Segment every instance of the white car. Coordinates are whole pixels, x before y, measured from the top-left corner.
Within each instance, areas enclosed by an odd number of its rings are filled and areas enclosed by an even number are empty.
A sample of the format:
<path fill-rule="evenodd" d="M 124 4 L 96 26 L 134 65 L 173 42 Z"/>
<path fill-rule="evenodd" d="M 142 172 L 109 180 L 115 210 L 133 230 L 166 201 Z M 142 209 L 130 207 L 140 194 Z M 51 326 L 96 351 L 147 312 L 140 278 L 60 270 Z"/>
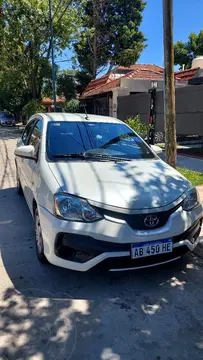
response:
<path fill-rule="evenodd" d="M 193 251 L 198 243 L 201 228 L 203 213 L 196 189 L 178 172 L 169 166 L 158 157 L 154 150 L 159 151 L 159 147 L 150 147 L 131 129 L 121 121 L 110 117 L 79 114 L 52 113 L 48 114 L 36 114 L 31 118 L 24 131 L 15 151 L 16 159 L 18 193 L 23 192 L 35 222 L 37 256 L 41 262 L 48 261 L 55 265 L 74 270 L 86 271 L 96 266 L 104 266 L 111 271 L 129 270 L 158 265 L 175 260 L 189 250 Z"/>

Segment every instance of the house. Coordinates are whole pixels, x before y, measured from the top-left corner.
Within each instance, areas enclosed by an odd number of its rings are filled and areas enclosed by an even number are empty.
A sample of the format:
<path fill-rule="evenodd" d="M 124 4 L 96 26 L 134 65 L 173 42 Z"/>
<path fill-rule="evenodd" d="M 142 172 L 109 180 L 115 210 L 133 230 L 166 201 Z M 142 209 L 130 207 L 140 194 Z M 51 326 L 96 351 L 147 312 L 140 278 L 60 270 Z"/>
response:
<path fill-rule="evenodd" d="M 202 100 L 203 94 L 203 57 L 194 59 L 191 68 L 183 71 L 179 71 L 175 73 L 176 95 L 176 130 L 178 135 L 185 136 L 195 135 L 195 136 L 203 136 L 203 104 Z M 148 124 L 150 117 L 150 106 L 152 98 L 150 93 L 132 93 L 126 96 L 118 96 L 117 117 L 122 120 L 132 117 L 134 117 L 139 114 L 143 123 Z M 156 122 L 155 127 L 156 132 L 164 136 L 164 99 L 163 82 L 162 84 L 162 89 L 156 92 L 155 101 Z"/>
<path fill-rule="evenodd" d="M 196 74 L 199 69 L 200 68 L 190 68 L 190 69 L 178 71 L 179 72 L 175 72 L 175 76 L 177 76 L 180 80 L 187 81 L 191 80 Z"/>
<path fill-rule="evenodd" d="M 147 93 L 151 87 L 151 82 L 156 80 L 157 84 L 158 90 L 163 90 L 163 67 L 152 64 L 136 64 L 127 68 L 125 67 L 118 67 L 109 73 L 104 75 L 98 79 L 91 81 L 80 98 L 86 100 L 87 112 L 102 115 L 109 115 L 117 118 L 118 97 L 123 96 L 140 93 Z M 175 76 L 178 83 L 179 81 L 178 76 Z"/>
<path fill-rule="evenodd" d="M 187 81 L 188 83 L 188 85 L 198 85 L 203 84 L 203 56 L 198 56 L 192 61 L 192 65 L 190 69 L 188 69 L 181 71 L 175 73 L 175 77 L 176 75 L 180 80 Z"/>

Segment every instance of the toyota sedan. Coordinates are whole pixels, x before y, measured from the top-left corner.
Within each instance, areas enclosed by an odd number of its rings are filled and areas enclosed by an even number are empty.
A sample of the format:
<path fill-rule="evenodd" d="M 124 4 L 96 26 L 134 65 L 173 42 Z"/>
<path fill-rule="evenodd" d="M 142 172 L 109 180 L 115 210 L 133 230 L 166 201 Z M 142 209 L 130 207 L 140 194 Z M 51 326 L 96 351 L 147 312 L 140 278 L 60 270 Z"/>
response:
<path fill-rule="evenodd" d="M 161 148 L 147 145 L 137 134 L 122 121 L 109 117 L 79 114 L 51 113 L 53 114 L 36 114 L 31 118 L 18 142 L 15 152 L 16 157 L 17 183 L 18 193 L 24 195 L 34 220 L 35 226 L 36 252 L 39 260 L 69 269 L 86 271 L 96 266 L 103 266 L 112 271 L 128 270 L 164 264 L 178 259 L 189 250 L 193 251 L 199 242 L 203 213 L 196 188 L 178 172 L 160 159 L 157 155 Z"/>

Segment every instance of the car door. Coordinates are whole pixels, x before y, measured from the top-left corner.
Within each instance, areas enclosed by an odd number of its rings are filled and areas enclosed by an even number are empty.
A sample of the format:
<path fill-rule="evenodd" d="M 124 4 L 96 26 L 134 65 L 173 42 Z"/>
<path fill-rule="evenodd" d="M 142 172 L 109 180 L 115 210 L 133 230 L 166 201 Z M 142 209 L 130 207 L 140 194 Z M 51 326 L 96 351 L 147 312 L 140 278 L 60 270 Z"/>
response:
<path fill-rule="evenodd" d="M 34 194 L 34 187 L 38 185 L 39 179 L 39 157 L 40 147 L 42 132 L 43 123 L 42 120 L 37 120 L 34 125 L 31 132 L 27 145 L 32 145 L 34 148 L 34 154 L 36 158 L 36 160 L 28 159 L 24 159 L 24 165 L 26 181 L 26 188 L 25 190 L 26 194 L 25 194 L 28 205 L 32 213 L 32 206 Z"/>
<path fill-rule="evenodd" d="M 22 188 L 24 193 L 25 193 L 26 189 L 26 166 L 25 159 L 20 157 L 16 157 L 15 159 L 16 163 L 17 175 L 19 177 Z M 29 144 L 28 143 L 31 133 L 33 127 L 36 121 L 36 119 L 32 119 L 34 120 L 29 121 L 25 128 L 23 133 L 21 137 L 18 141 L 17 143 L 17 147 L 21 146 L 25 146 Z"/>

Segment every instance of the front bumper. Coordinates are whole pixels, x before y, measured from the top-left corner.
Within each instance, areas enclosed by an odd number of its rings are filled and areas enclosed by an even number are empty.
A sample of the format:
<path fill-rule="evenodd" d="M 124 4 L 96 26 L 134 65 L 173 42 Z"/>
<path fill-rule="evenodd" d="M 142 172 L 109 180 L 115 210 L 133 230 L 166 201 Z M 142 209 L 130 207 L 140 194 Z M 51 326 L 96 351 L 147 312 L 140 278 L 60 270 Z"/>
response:
<path fill-rule="evenodd" d="M 96 266 L 101 265 L 112 271 L 116 271 L 136 269 L 163 264 L 178 259 L 183 254 L 188 251 L 193 251 L 197 245 L 199 241 L 198 237 L 201 230 L 202 218 L 202 206 L 200 205 L 190 212 L 183 211 L 181 207 L 171 215 L 166 225 L 156 230 L 140 231 L 135 231 L 124 221 L 117 219 L 106 219 L 93 223 L 88 223 L 70 222 L 59 219 L 54 216 L 45 209 L 41 207 L 39 209 L 44 241 L 44 252 L 49 262 L 55 265 L 73 270 L 86 271 Z M 172 253 L 132 260 L 131 257 L 131 244 L 138 242 L 142 242 L 159 240 L 168 238 L 173 238 L 173 251 Z"/>

